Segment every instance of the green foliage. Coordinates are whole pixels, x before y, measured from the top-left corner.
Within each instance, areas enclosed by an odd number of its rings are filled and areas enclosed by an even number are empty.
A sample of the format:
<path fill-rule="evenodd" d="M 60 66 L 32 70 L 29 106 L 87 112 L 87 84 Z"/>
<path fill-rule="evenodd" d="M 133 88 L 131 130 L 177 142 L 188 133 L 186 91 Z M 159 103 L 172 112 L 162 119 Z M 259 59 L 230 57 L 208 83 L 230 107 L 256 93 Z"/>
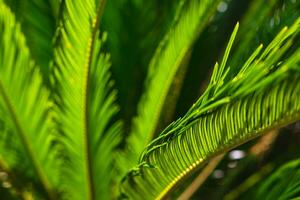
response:
<path fill-rule="evenodd" d="M 102 43 L 107 35 L 103 34 L 102 42 L 99 38 L 95 43 L 95 47 L 93 57 L 98 59 L 93 59 L 91 69 L 90 86 L 89 95 L 90 93 L 88 111 L 89 115 L 88 126 L 89 132 L 90 150 L 92 162 L 92 169 L 95 192 L 95 197 L 98 199 L 103 199 L 112 198 L 110 189 L 112 182 L 114 173 L 111 169 L 111 165 L 113 161 L 113 154 L 116 147 L 120 141 L 120 134 L 122 125 L 120 121 L 115 122 L 111 119 L 115 116 L 119 109 L 115 103 L 116 97 L 116 92 L 112 87 L 113 83 L 110 79 L 109 66 L 110 68 L 109 55 L 102 53 L 100 48 Z"/>
<path fill-rule="evenodd" d="M 232 148 L 243 141 L 246 141 L 269 129 L 273 128 L 276 123 L 278 127 L 290 123 L 299 118 L 299 78 L 299 49 L 294 52 L 287 58 L 282 57 L 292 43 L 292 38 L 298 36 L 300 17 L 289 30 L 286 26 L 261 53 L 262 45 L 257 48 L 238 72 L 231 72 L 226 65 L 230 50 L 238 28 L 238 23 L 234 30 L 220 66 L 216 63 L 209 86 L 206 91 L 192 107 L 185 116 L 179 119 L 166 128 L 162 133 L 147 146 L 136 169 L 134 169 L 125 177 L 124 190 L 132 198 L 161 199 L 184 177 L 201 165 L 206 160 L 219 152 Z M 234 77 L 229 79 L 233 73 L 235 73 Z M 168 162 L 171 158 L 174 162 Z"/>
<path fill-rule="evenodd" d="M 10 168 L 14 168 L 22 165 L 24 175 L 30 175 L 40 182 L 44 190 L 51 198 L 55 198 L 52 190 L 57 183 L 57 163 L 54 157 L 55 153 L 51 147 L 53 139 L 50 129 L 51 125 L 51 116 L 49 112 L 50 105 L 49 98 L 49 93 L 43 85 L 41 76 L 38 70 L 30 59 L 29 51 L 26 46 L 24 36 L 21 32 L 19 23 L 17 24 L 13 15 L 7 7 L 0 1 L 0 27 L 2 27 L 0 33 L 1 37 L 0 58 L 0 101 L 1 119 L 5 123 L 7 140 L 15 140 L 18 145 L 13 148 L 1 148 L 2 159 L 10 158 L 5 161 Z M 13 158 L 18 156 L 13 153 L 21 153 L 24 160 Z"/>
<path fill-rule="evenodd" d="M 300 162 L 299 160 L 295 160 L 287 163 L 278 169 L 273 173 L 265 180 L 260 183 L 257 194 L 255 198 L 258 199 L 267 199 L 265 200 L 274 199 L 298 199 L 295 197 L 299 197 L 300 193 Z"/>
<path fill-rule="evenodd" d="M 0 186 L 0 197 L 7 199 L 50 199 L 95 200 L 123 198 L 136 199 L 155 199 L 176 198 L 190 183 L 212 157 L 222 154 L 273 129 L 278 129 L 300 120 L 300 39 L 299 2 L 294 0 L 272 0 L 265 2 L 255 0 L 247 3 L 236 0 L 174 0 L 118 0 L 112 1 L 96 0 L 0 0 Z M 233 196 L 245 197 L 247 192 L 257 199 L 287 199 L 299 196 L 299 154 L 288 152 L 289 157 L 276 160 L 276 165 L 293 158 L 298 159 L 281 167 L 268 178 L 248 187 L 249 191 L 237 189 Z M 196 58 L 208 64 L 206 56 L 211 53 L 215 56 L 223 54 L 221 61 L 213 67 L 210 81 L 200 83 L 207 88 L 198 99 L 182 117 L 176 119 L 173 115 L 179 97 L 186 98 L 181 91 L 186 69 L 193 67 Z M 227 46 L 223 52 L 224 31 L 210 31 L 222 28 L 222 23 L 230 19 L 232 24 L 239 20 L 233 31 Z M 198 49 L 209 33 L 218 35 L 216 41 L 218 48 Z M 241 4 L 246 12 L 233 19 L 234 13 L 226 12 L 227 7 Z M 206 73 L 194 74 L 192 80 L 198 79 L 205 80 Z M 275 166 L 275 160 L 269 160 L 265 166 Z M 189 62 L 192 53 L 194 62 Z M 259 173 L 263 178 L 267 173 Z M 264 48 L 260 42 L 267 44 Z M 203 195 L 203 199 L 211 197 Z"/>
<path fill-rule="evenodd" d="M 125 131 L 130 132 L 131 120 L 136 111 L 136 104 L 138 101 L 143 90 L 143 80 L 146 75 L 149 62 L 156 48 L 164 34 L 168 29 L 172 20 L 175 8 L 180 0 L 154 0 L 148 1 L 142 0 L 121 0 L 115 1 L 107 1 L 101 26 L 105 30 L 109 33 L 108 41 L 106 43 L 112 56 L 112 69 L 118 90 L 118 100 L 121 107 L 120 114 L 125 122 Z"/>
<path fill-rule="evenodd" d="M 59 10 L 59 4 L 54 5 L 56 1 L 42 0 L 18 0 L 14 1 L 6 0 L 17 15 L 16 14 L 17 20 L 21 21 L 22 30 L 26 38 L 26 42 L 30 50 L 31 56 L 35 61 L 38 65 L 45 81 L 49 86 L 49 68 L 50 62 L 53 56 L 53 50 L 52 39 L 54 35 L 56 26 L 55 15 L 54 11 L 51 8 L 50 3 L 52 3 L 54 9 Z"/>
<path fill-rule="evenodd" d="M 112 158 L 110 157 L 112 151 L 118 143 L 119 138 L 120 124 L 114 124 L 107 127 L 111 120 L 118 110 L 114 102 L 116 93 L 111 91 L 111 83 L 109 80 L 108 68 L 109 64 L 108 57 L 100 52 L 101 44 L 104 39 L 100 40 L 98 30 L 99 22 L 105 1 L 65 1 L 66 10 L 63 13 L 62 28 L 58 37 L 57 45 L 55 51 L 54 82 L 56 89 L 57 102 L 56 114 L 59 128 L 63 135 L 59 139 L 63 146 L 63 150 L 67 157 L 68 161 L 63 167 L 63 186 L 68 192 L 67 197 L 73 199 L 99 199 L 108 198 L 110 192 L 106 186 L 110 183 L 111 172 L 108 173 Z M 102 173 L 98 173 L 99 169 L 108 169 Z"/>
<path fill-rule="evenodd" d="M 122 155 L 129 160 L 129 164 L 126 165 L 126 161 L 119 164 L 123 167 L 130 167 L 137 162 L 140 153 L 146 145 L 152 139 L 157 128 L 164 104 L 168 96 L 167 96 L 176 73 L 180 69 L 178 69 L 184 61 L 191 47 L 197 36 L 204 29 L 209 17 L 213 14 L 217 1 L 202 1 L 201 3 L 196 1 L 189 2 L 184 0 L 179 3 L 176 15 L 171 28 L 159 45 L 149 65 L 149 69 L 145 83 L 145 89 L 138 106 L 138 115 L 133 120 L 133 124 L 132 131 L 127 141 L 128 151 L 126 152 L 126 156 Z"/>

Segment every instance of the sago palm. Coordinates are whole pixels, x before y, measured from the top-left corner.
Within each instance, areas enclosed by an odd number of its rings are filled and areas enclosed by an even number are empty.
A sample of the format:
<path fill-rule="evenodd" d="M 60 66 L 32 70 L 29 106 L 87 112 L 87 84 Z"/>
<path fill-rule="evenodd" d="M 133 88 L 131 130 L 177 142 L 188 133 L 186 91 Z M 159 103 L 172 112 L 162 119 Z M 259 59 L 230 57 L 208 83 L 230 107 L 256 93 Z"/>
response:
<path fill-rule="evenodd" d="M 0 189 L 0 199 L 68 199 L 72 200 L 113 199 L 161 199 L 172 198 L 188 199 L 183 190 L 193 184 L 192 181 L 200 172 L 202 183 L 216 166 L 226 152 L 264 134 L 296 122 L 300 119 L 300 34 L 299 1 L 256 1 L 249 2 L 205 0 L 150 1 L 134 0 L 40 0 L 0 0 L 0 160 L 1 178 L 4 189 Z M 224 51 L 222 41 L 215 51 L 223 52 L 220 61 L 215 64 L 209 80 L 205 80 L 205 75 L 210 73 L 209 66 L 193 77 L 201 79 L 206 88 L 187 111 L 179 106 L 185 97 L 184 77 L 190 75 L 188 70 L 193 64 L 206 59 L 197 47 L 206 37 L 210 30 L 223 27 L 216 24 L 227 18 L 222 15 L 231 4 L 246 8 L 235 26 Z M 280 168 L 267 179 L 251 183 L 271 168 L 267 165 L 231 192 L 224 197 L 231 200 L 250 193 L 252 199 L 292 199 L 300 196 L 300 169 L 299 160 L 294 160 Z M 146 73 L 143 89 L 138 89 L 134 71 L 141 77 Z M 198 95 L 198 91 L 188 90 L 188 94 Z M 179 110 L 179 118 L 175 118 L 175 108 Z M 219 55 L 215 54 L 214 59 L 218 59 Z"/>

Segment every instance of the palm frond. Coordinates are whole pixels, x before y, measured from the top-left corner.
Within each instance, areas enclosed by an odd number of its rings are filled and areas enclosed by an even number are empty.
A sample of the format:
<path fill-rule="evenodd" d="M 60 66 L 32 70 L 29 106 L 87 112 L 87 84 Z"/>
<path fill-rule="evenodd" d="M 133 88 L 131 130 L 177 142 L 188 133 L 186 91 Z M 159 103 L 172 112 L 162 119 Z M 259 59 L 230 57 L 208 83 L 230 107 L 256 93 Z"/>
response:
<path fill-rule="evenodd" d="M 30 176 L 34 179 L 42 184 L 43 189 L 47 194 L 48 198 L 54 199 L 54 187 L 57 183 L 56 164 L 54 160 L 55 152 L 52 147 L 53 137 L 50 130 L 51 124 L 51 119 L 49 113 L 50 104 L 48 100 L 49 92 L 42 86 L 42 77 L 31 60 L 24 36 L 21 32 L 20 24 L 17 24 L 14 16 L 4 3 L 0 1 L 0 61 L 0 107 L 1 119 L 4 124 L 4 128 L 1 132 L 1 139 L 6 138 L 4 141 L 8 142 L 6 148 L 1 148 L 1 156 L 7 163 L 11 169 L 20 167 L 23 174 Z M 20 155 L 22 156 L 20 161 Z"/>
<path fill-rule="evenodd" d="M 145 84 L 145 91 L 138 105 L 138 115 L 133 120 L 133 129 L 127 141 L 128 152 L 126 152 L 126 158 L 129 159 L 120 164 L 125 169 L 136 163 L 138 159 L 138 155 L 152 138 L 157 127 L 162 111 L 162 109 L 171 85 L 174 80 L 174 77 L 180 66 L 185 59 L 191 47 L 198 35 L 204 28 L 214 11 L 218 1 L 204 0 L 206 1 L 186 1 L 182 0 L 178 6 L 178 10 L 174 20 L 173 25 L 162 41 L 159 45 L 150 63 L 146 81 Z"/>
<path fill-rule="evenodd" d="M 101 45 L 106 39 L 106 34 L 104 34 L 102 40 L 99 39 L 95 41 L 95 49 L 93 52 L 93 59 L 91 67 L 91 74 L 90 79 L 88 112 L 89 116 L 88 124 L 89 130 L 89 140 L 92 163 L 92 167 L 93 179 L 95 187 L 95 195 L 96 199 L 112 199 L 112 193 L 111 188 L 113 177 L 113 170 L 112 170 L 114 158 L 114 151 L 119 143 L 121 138 L 121 127 L 122 125 L 120 121 L 114 122 L 113 119 L 119 110 L 119 107 L 115 104 L 116 96 L 116 91 L 112 87 L 114 83 L 111 80 L 109 71 L 110 67 L 109 55 L 105 54 L 101 52 Z"/>
<path fill-rule="evenodd" d="M 98 36 L 99 21 L 101 16 L 104 5 L 104 1 L 91 0 L 87 1 L 81 0 L 77 1 L 69 0 L 65 0 L 61 32 L 57 39 L 57 46 L 55 50 L 55 71 L 54 82 L 57 89 L 57 113 L 58 129 L 60 129 L 63 135 L 61 139 L 63 146 L 63 153 L 67 158 L 68 163 L 63 166 L 63 187 L 69 199 L 101 199 L 109 194 L 108 186 L 110 182 L 111 173 L 109 168 L 113 159 L 110 154 L 112 152 L 119 140 L 120 123 L 114 124 L 112 120 L 118 109 L 114 103 L 116 92 L 111 90 L 112 85 L 108 71 L 109 63 L 107 55 L 102 54 L 100 50 L 102 41 Z"/>
<path fill-rule="evenodd" d="M 55 33 L 56 25 L 56 20 L 52 9 L 50 3 L 53 1 L 47 0 L 21 0 L 23 1 L 13 2 L 7 1 L 12 6 L 18 6 L 18 8 L 15 8 L 14 11 L 17 15 L 16 19 L 21 23 L 22 30 L 26 38 L 27 46 L 29 47 L 31 56 L 37 64 L 36 68 L 39 67 L 45 81 L 49 84 L 49 65 L 51 60 L 53 56 L 53 47 L 52 40 Z"/>
<path fill-rule="evenodd" d="M 288 199 L 292 199 L 300 196 L 300 160 L 298 159 L 289 162 L 285 164 L 278 169 L 258 185 L 257 190 L 258 188 L 256 195 L 255 194 L 255 199 L 267 199 L 265 200 L 277 199 L 281 200 Z"/>
<path fill-rule="evenodd" d="M 299 2 L 272 0 L 267 2 L 259 1 L 252 1 L 249 9 L 241 21 L 241 28 L 240 33 L 237 37 L 237 45 L 234 51 L 233 56 L 229 59 L 230 66 L 234 66 L 238 67 L 238 63 L 242 61 L 247 60 L 247 55 L 253 51 L 260 42 L 269 43 L 272 39 L 282 27 L 292 24 L 294 20 L 298 18 L 297 9 L 299 8 L 300 4 Z M 255 18 L 257 20 L 252 20 Z"/>
<path fill-rule="evenodd" d="M 190 109 L 185 116 L 172 123 L 155 139 L 149 144 L 142 155 L 138 166 L 129 172 L 123 180 L 122 187 L 122 192 L 133 199 L 160 199 L 167 195 L 184 178 L 203 164 L 208 159 L 262 134 L 265 131 L 291 123 L 300 118 L 300 108 L 298 103 L 300 99 L 300 48 L 293 46 L 293 39 L 298 35 L 300 28 L 300 18 L 289 28 L 285 27 L 262 52 L 262 44 L 257 48 L 245 63 L 239 67 L 239 71 L 231 71 L 226 64 L 231 47 L 237 31 L 238 24 L 231 37 L 220 66 L 216 64 L 209 84 L 206 91 Z"/>
<path fill-rule="evenodd" d="M 107 1 L 103 18 L 101 25 L 103 29 L 107 31 L 109 36 L 106 45 L 108 48 L 111 55 L 112 69 L 118 90 L 118 100 L 121 107 L 120 114 L 124 121 L 124 128 L 127 134 L 130 132 L 131 121 L 136 112 L 137 107 L 136 105 L 142 92 L 143 87 L 141 87 L 148 68 L 149 62 L 156 48 L 164 34 L 170 25 L 171 19 L 175 11 L 175 7 L 178 5 L 178 0 L 163 0 L 141 1 L 137 2 L 133 1 L 124 1 Z"/>
<path fill-rule="evenodd" d="M 5 165 L 7 169 L 14 166 L 18 166 L 18 163 L 21 163 L 22 160 L 27 160 L 25 159 L 26 155 L 23 152 L 21 148 L 19 148 L 21 145 L 20 140 L 19 140 L 17 135 L 13 133 L 10 129 L 11 124 L 7 124 L 8 122 L 4 120 L 4 117 L 1 117 L 6 115 L 6 111 L 4 110 L 2 106 L 0 108 L 0 152 L 1 152 L 0 156 L 0 160 L 2 160 L 2 163 L 7 163 Z M 26 167 L 24 167 L 24 168 L 19 171 L 26 171 Z M 28 163 L 24 164 L 19 166 L 28 166 Z"/>

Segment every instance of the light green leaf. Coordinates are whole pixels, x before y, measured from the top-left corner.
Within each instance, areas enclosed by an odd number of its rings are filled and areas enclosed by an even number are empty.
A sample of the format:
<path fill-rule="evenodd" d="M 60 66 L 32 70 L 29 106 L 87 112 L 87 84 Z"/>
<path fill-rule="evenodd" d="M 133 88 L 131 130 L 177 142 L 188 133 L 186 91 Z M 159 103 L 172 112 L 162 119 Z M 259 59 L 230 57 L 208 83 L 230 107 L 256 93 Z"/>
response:
<path fill-rule="evenodd" d="M 276 199 L 281 200 L 299 198 L 300 192 L 300 160 L 298 159 L 299 160 L 294 160 L 287 163 L 282 166 L 273 173 L 258 185 L 257 190 L 255 197 L 257 199 L 264 199 L 269 200 Z"/>
<path fill-rule="evenodd" d="M 201 1 L 188 1 L 182 0 L 178 6 L 178 10 L 170 29 L 158 47 L 150 63 L 146 81 L 145 84 L 145 91 L 138 105 L 138 115 L 133 120 L 133 124 L 132 131 L 127 141 L 127 146 L 126 159 L 120 165 L 123 169 L 127 169 L 137 162 L 138 156 L 153 137 L 157 128 L 164 104 L 176 73 L 181 65 L 184 61 L 189 51 L 200 32 L 204 29 L 209 19 L 214 12 L 216 6 L 219 1 L 213 1 L 209 0 Z"/>
<path fill-rule="evenodd" d="M 215 67 L 211 81 L 204 93 L 184 116 L 171 124 L 155 139 L 149 144 L 142 155 L 138 166 L 129 172 L 123 180 L 122 187 L 123 194 L 133 199 L 162 199 L 178 185 L 182 179 L 201 166 L 210 158 L 217 155 L 260 135 L 268 130 L 286 125 L 300 119 L 300 84 L 300 48 L 296 47 L 293 52 L 285 54 L 293 43 L 293 38 L 298 36 L 300 28 L 300 18 L 289 28 L 285 27 L 261 53 L 261 45 L 249 58 L 242 69 L 228 73 L 231 68 Z M 224 58 L 226 63 L 227 52 Z M 235 30 L 231 38 L 236 34 Z M 230 49 L 230 43 L 226 52 Z M 232 78 L 227 76 L 234 74 Z"/>
<path fill-rule="evenodd" d="M 26 45 L 24 35 L 21 33 L 20 24 L 17 24 L 14 16 L 4 3 L 0 1 L 0 93 L 0 106 L 1 120 L 4 124 L 4 130 L 0 131 L 1 139 L 5 138 L 6 148 L 1 147 L 1 156 L 7 163 L 10 168 L 18 168 L 25 176 L 29 176 L 36 181 L 41 183 L 42 189 L 50 199 L 55 199 L 54 187 L 57 183 L 57 165 L 54 159 L 56 154 L 52 147 L 53 137 L 50 129 L 51 125 L 51 117 L 49 113 L 50 104 L 49 101 L 49 92 L 42 86 L 42 78 L 39 72 L 30 59 L 29 50 Z"/>
<path fill-rule="evenodd" d="M 52 0 L 16 0 L 18 1 L 5 0 L 13 9 L 16 14 L 16 18 L 21 24 L 22 30 L 26 38 L 26 42 L 28 47 L 29 47 L 31 56 L 35 61 L 37 63 L 36 67 L 39 67 L 42 74 L 45 82 L 49 84 L 49 71 L 50 62 L 53 57 L 53 42 L 52 40 L 54 36 L 56 27 L 56 20 L 52 8 L 50 4 L 56 2 Z"/>
<path fill-rule="evenodd" d="M 70 0 L 66 0 L 62 14 L 63 18 L 55 52 L 54 81 L 57 93 L 57 115 L 58 127 L 63 134 L 61 141 L 63 145 L 63 153 L 67 158 L 67 164 L 63 164 L 63 187 L 66 192 L 67 199 L 76 199 L 80 200 L 85 199 L 106 199 L 110 194 L 109 186 L 111 177 L 112 152 L 119 141 L 120 123 L 113 123 L 112 119 L 115 115 L 119 108 L 114 103 L 116 96 L 116 92 L 111 90 L 112 84 L 108 71 L 110 63 L 107 55 L 101 53 L 101 46 L 102 42 L 98 34 L 99 23 L 104 5 L 104 1 L 91 0 L 87 1 L 81 0 L 76 1 Z"/>
<path fill-rule="evenodd" d="M 110 76 L 110 66 L 109 55 L 101 52 L 101 45 L 105 40 L 106 34 L 104 34 L 102 40 L 98 39 L 95 42 L 93 54 L 93 59 L 91 67 L 89 86 L 89 95 L 88 118 L 88 130 L 90 150 L 90 156 L 92 167 L 93 181 L 95 189 L 95 199 L 112 199 L 112 193 L 111 189 L 114 174 L 112 169 L 114 158 L 114 151 L 119 143 L 121 138 L 120 136 L 122 125 L 120 121 L 115 122 L 112 120 L 116 115 L 119 109 L 115 102 L 116 98 L 116 90 L 112 90 L 113 83 Z"/>

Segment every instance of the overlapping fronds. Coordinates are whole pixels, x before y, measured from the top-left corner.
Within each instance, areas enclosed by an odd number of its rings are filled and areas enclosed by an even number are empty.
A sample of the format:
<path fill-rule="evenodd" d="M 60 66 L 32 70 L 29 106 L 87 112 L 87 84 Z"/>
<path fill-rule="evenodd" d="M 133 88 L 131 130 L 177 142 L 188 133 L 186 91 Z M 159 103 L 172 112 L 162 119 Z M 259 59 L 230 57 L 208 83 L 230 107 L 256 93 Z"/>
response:
<path fill-rule="evenodd" d="M 282 200 L 289 199 L 293 199 L 300 196 L 300 160 L 298 159 L 289 162 L 285 164 L 273 173 L 265 180 L 258 185 L 258 190 L 254 198 L 257 199 L 263 199 L 270 200 L 275 199 Z"/>
<path fill-rule="evenodd" d="M 53 14 L 49 0 L 26 0 L 22 2 L 25 6 L 22 10 L 22 14 L 23 20 L 22 24 L 24 32 L 26 36 L 28 45 L 32 56 L 41 68 L 41 70 L 46 80 L 49 75 L 49 67 L 50 61 L 53 56 L 53 52 L 52 39 L 54 35 L 56 25 L 56 21 Z"/>
<path fill-rule="evenodd" d="M 122 183 L 122 194 L 133 199 L 161 199 L 177 185 L 181 180 L 203 164 L 209 158 L 258 136 L 267 130 L 288 124 L 300 118 L 300 109 L 299 105 L 300 97 L 300 48 L 293 46 L 293 38 L 298 35 L 300 28 L 300 17 L 290 28 L 284 27 L 268 46 L 263 50 L 262 44 L 257 48 L 244 64 L 240 66 L 238 71 L 230 71 L 226 64 L 238 27 L 236 25 L 220 65 L 216 64 L 210 82 L 205 92 L 184 116 L 171 124 L 155 139 L 148 145 L 141 157 L 139 165 L 128 173 Z"/>
<path fill-rule="evenodd" d="M 5 0 L 13 7 L 14 5 L 14 11 L 17 16 L 17 21 L 21 22 L 22 30 L 26 38 L 26 42 L 30 50 L 31 57 L 36 61 L 38 67 L 40 67 L 41 72 L 46 82 L 49 83 L 49 66 L 50 62 L 53 57 L 53 46 L 52 39 L 54 35 L 56 26 L 56 22 L 53 11 L 50 4 L 53 1 L 47 0 L 23 0 L 15 2 L 10 2 L 10 0 Z"/>
<path fill-rule="evenodd" d="M 120 114 L 123 118 L 125 127 L 124 128 L 126 133 L 130 132 L 131 121 L 136 112 L 137 107 L 136 105 L 139 99 L 143 89 L 142 84 L 146 74 L 150 60 L 154 52 L 162 37 L 169 27 L 173 15 L 179 0 L 153 0 L 149 1 L 141 0 L 135 1 L 129 0 L 121 0 L 119 1 L 107 1 L 107 3 L 101 24 L 102 28 L 109 33 L 109 36 L 106 45 L 108 48 L 111 55 L 112 69 L 118 90 L 118 100 L 121 106 Z"/>
<path fill-rule="evenodd" d="M 247 59 L 247 55 L 253 51 L 260 42 L 268 43 L 272 39 L 282 27 L 287 25 L 291 25 L 295 19 L 297 19 L 299 15 L 297 10 L 299 10 L 300 2 L 294 1 L 287 1 L 271 0 L 266 2 L 257 0 L 251 2 L 251 6 L 241 21 L 241 28 L 240 33 L 237 37 L 237 45 L 233 55 L 229 60 L 230 66 L 238 68 L 238 63 Z"/>
<path fill-rule="evenodd" d="M 250 7 L 246 13 L 243 17 L 241 21 L 241 25 L 240 34 L 238 35 L 236 40 L 238 45 L 236 50 L 232 57 L 228 60 L 232 66 L 239 68 L 237 66 L 241 59 L 247 59 L 248 54 L 252 52 L 254 47 L 255 49 L 257 45 L 254 41 L 259 28 L 267 28 L 264 26 L 262 26 L 265 22 L 271 15 L 278 0 L 272 0 L 265 2 L 257 0 L 253 1 L 252 0 Z M 257 20 L 253 20 L 254 17 Z M 262 42 L 260 39 L 258 42 Z M 263 31 L 259 32 L 260 33 Z M 274 33 L 275 34 L 278 32 Z"/>
<path fill-rule="evenodd" d="M 203 1 L 183 1 L 180 2 L 172 27 L 159 45 L 150 63 L 146 81 L 145 84 L 145 91 L 138 105 L 138 115 L 134 118 L 132 131 L 127 141 L 128 150 L 126 153 L 126 157 L 129 161 L 122 162 L 121 166 L 127 168 L 136 163 L 139 155 L 150 140 L 152 139 L 157 127 L 164 103 L 175 75 L 185 58 L 198 35 L 204 28 L 208 20 L 214 12 L 218 1 L 205 0 Z"/>
<path fill-rule="evenodd" d="M 26 45 L 25 37 L 21 32 L 20 24 L 17 24 L 14 16 L 2 1 L 0 1 L 0 90 L 0 120 L 4 123 L 1 131 L 1 157 L 11 169 L 15 168 L 25 175 L 29 176 L 36 181 L 40 183 L 47 197 L 51 199 L 55 199 L 54 188 L 57 182 L 57 167 L 54 160 L 56 154 L 52 146 L 53 137 L 50 130 L 51 120 L 48 109 L 50 105 L 48 100 L 49 92 L 42 86 L 42 78 L 34 63 L 30 59 L 29 50 Z M 6 143 L 3 149 L 2 142 Z"/>
<path fill-rule="evenodd" d="M 95 199 L 112 199 L 112 193 L 111 189 L 114 169 L 112 171 L 114 156 L 114 151 L 121 138 L 121 121 L 114 122 L 113 119 L 119 110 L 118 106 L 115 104 L 116 96 L 116 91 L 112 89 L 113 83 L 110 79 L 110 71 L 109 73 L 110 66 L 109 55 L 101 53 L 101 43 L 105 41 L 106 34 L 104 34 L 102 40 L 99 39 L 95 41 L 93 56 L 90 79 L 88 113 L 88 129 L 91 159 L 92 165 L 93 180 L 95 187 Z"/>
<path fill-rule="evenodd" d="M 76 1 L 70 0 L 66 0 L 64 7 L 61 32 L 58 38 L 55 54 L 55 71 L 54 82 L 57 89 L 57 115 L 58 127 L 61 131 L 63 135 L 61 139 L 63 146 L 63 154 L 68 158 L 68 163 L 64 165 L 63 184 L 68 199 L 100 199 L 109 193 L 108 186 L 110 182 L 108 179 L 111 173 L 108 170 L 112 160 L 110 153 L 118 141 L 117 131 L 121 128 L 119 124 L 111 125 L 111 119 L 118 110 L 114 104 L 115 92 L 111 92 L 108 70 L 109 63 L 106 55 L 100 53 L 101 42 L 98 36 L 99 21 L 101 16 L 104 5 L 104 1 L 90 0 L 89 1 L 81 0 Z"/>

